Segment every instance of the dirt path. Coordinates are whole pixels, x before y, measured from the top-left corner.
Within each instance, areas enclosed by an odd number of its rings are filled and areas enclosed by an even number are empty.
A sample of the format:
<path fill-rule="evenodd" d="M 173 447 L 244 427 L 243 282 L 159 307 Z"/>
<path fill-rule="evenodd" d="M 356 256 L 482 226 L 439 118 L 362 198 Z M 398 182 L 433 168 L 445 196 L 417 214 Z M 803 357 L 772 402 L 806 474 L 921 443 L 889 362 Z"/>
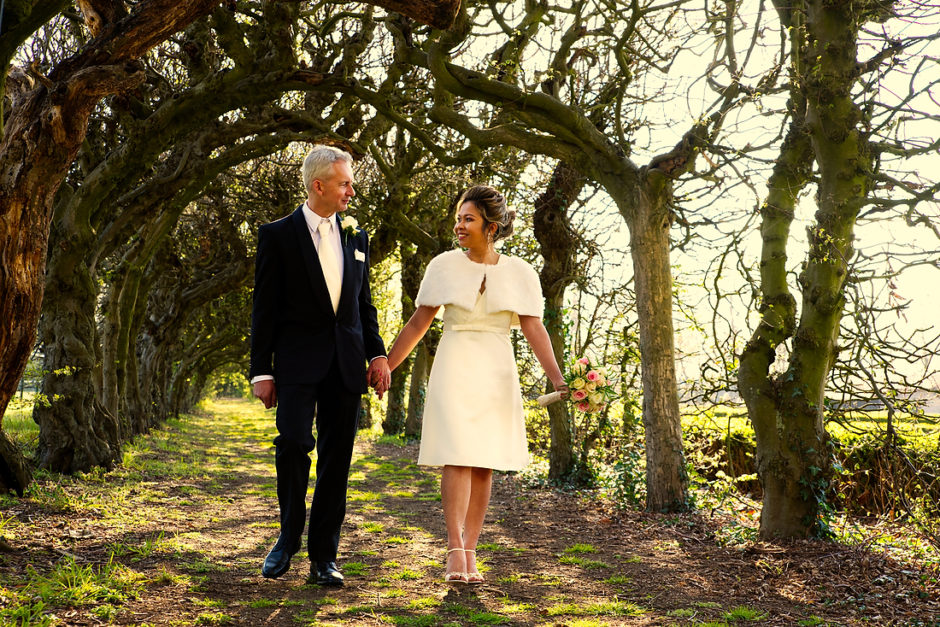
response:
<path fill-rule="evenodd" d="M 77 478 L 40 477 L 25 500 L 3 497 L 0 534 L 9 540 L 12 552 L 0 553 L 0 624 L 301 625 L 731 625 L 940 625 L 937 571 L 861 548 L 810 542 L 782 547 L 755 543 L 719 548 L 715 533 L 730 521 L 705 515 L 664 516 L 609 511 L 586 499 L 543 489 L 525 489 L 514 476 L 498 475 L 479 553 L 488 582 L 480 587 L 442 584 L 444 548 L 437 473 L 415 466 L 416 447 L 359 441 L 354 462 L 340 561 L 348 582 L 344 589 L 322 589 L 304 584 L 309 567 L 303 549 L 286 575 L 275 581 L 260 577 L 260 564 L 277 534 L 271 417 L 243 400 L 212 403 L 209 412 L 170 425 L 130 447 L 120 468 Z"/>

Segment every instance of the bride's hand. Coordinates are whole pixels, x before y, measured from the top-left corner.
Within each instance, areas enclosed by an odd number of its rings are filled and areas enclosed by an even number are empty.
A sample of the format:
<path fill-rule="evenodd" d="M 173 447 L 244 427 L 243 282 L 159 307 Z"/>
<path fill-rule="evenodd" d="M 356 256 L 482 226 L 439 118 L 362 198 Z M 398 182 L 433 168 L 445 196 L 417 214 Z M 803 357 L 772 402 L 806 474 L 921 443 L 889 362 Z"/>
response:
<path fill-rule="evenodd" d="M 567 399 L 569 396 L 569 388 L 567 384 L 563 381 L 559 383 L 553 383 L 554 388 L 556 392 L 560 392 L 562 396 L 560 397 L 563 399 Z"/>

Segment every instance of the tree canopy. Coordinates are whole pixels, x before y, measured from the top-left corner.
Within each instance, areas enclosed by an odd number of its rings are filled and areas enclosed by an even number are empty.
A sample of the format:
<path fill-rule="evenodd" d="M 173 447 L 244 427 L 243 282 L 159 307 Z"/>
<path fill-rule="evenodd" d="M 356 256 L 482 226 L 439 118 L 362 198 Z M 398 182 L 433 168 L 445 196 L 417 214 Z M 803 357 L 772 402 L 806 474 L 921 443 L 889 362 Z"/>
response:
<path fill-rule="evenodd" d="M 590 482 L 592 460 L 634 465 L 641 422 L 645 505 L 656 512 L 693 507 L 682 421 L 683 406 L 743 402 L 756 436 L 756 460 L 764 506 L 760 532 L 767 538 L 819 535 L 835 468 L 827 421 L 874 397 L 890 416 L 918 414 L 923 394 L 936 392 L 937 331 L 903 324 L 899 277 L 922 266 L 937 270 L 937 147 L 937 9 L 918 2 L 726 2 L 567 0 L 329 3 L 244 0 L 225 2 L 139 2 L 8 2 L 0 24 L 0 58 L 3 68 L 0 156 L 0 291 L 0 415 L 13 395 L 35 344 L 43 357 L 37 464 L 53 471 L 74 472 L 115 464 L 129 438 L 196 404 L 215 376 L 244 368 L 255 234 L 259 225 L 285 214 L 304 197 L 296 170 L 306 144 L 325 141 L 353 152 L 359 172 L 358 220 L 371 232 L 372 260 L 396 277 L 379 287 L 388 308 L 407 320 L 427 260 L 452 246 L 452 204 L 463 188 L 476 181 L 496 185 L 520 209 L 518 234 L 505 248 L 539 267 L 550 335 L 559 361 L 595 352 L 621 380 L 620 400 L 598 416 L 583 416 L 560 404 L 531 419 L 533 436 L 542 429 L 550 479 Z M 417 434 L 423 386 L 437 343 L 433 331 L 396 378 L 383 414 L 385 432 Z M 22 490 L 29 468 L 8 437 L 0 437 L 3 486 Z M 524 347 L 516 347 L 529 398 L 544 388 Z M 867 245 L 871 225 L 905 234 Z"/>

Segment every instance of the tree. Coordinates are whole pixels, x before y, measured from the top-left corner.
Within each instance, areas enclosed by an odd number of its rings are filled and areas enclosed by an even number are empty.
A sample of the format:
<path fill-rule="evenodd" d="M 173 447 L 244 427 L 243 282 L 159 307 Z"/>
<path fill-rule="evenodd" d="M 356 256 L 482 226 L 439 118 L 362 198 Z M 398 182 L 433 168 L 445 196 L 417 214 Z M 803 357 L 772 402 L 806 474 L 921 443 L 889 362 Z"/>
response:
<path fill-rule="evenodd" d="M 141 85 L 147 77 L 139 60 L 147 51 L 213 9 L 218 0 L 182 2 L 147 0 L 128 9 L 123 3 L 87 2 L 83 4 L 85 21 L 94 38 L 82 50 L 57 64 L 46 77 L 35 74 L 39 84 L 16 99 L 11 116 L 5 122 L 0 149 L 0 199 L 4 217 L 0 231 L 0 261 L 13 271 L 0 274 L 0 290 L 7 296 L 0 307 L 0 398 L 0 416 L 5 409 L 25 365 L 34 340 L 42 295 L 45 257 L 54 196 L 85 137 L 88 119 L 99 100 L 109 94 L 122 93 Z M 452 2 L 390 1 L 389 7 L 446 28 L 456 8 Z M 3 473 L 4 486 L 21 489 L 23 483 L 11 469 L 23 465 L 7 445 L 2 452 L 8 472 Z M 25 27 L 12 34 L 5 30 L 0 50 L 9 60 L 9 43 L 15 36 L 17 45 L 31 35 Z M 18 15 L 35 14 L 36 20 L 21 20 L 20 24 L 39 24 L 39 12 L 18 11 Z"/>
<path fill-rule="evenodd" d="M 3 219 L 0 223 L 0 260 L 7 271 L 0 273 L 0 290 L 5 296 L 0 303 L 0 395 L 0 415 L 4 412 L 32 349 L 43 291 L 44 265 L 53 198 L 84 137 L 88 118 L 97 102 L 105 95 L 129 89 L 141 83 L 144 78 L 138 60 L 145 52 L 208 11 L 216 4 L 216 0 L 193 0 L 189 2 L 151 0 L 140 4 L 128 15 L 110 11 L 111 21 L 103 21 L 106 12 L 85 16 L 96 38 L 81 51 L 58 64 L 47 77 L 37 76 L 38 85 L 18 98 L 9 117 L 5 121 L 0 149 L 0 205 Z M 5 484 L 6 488 L 23 489 L 21 484 Z"/>
<path fill-rule="evenodd" d="M 788 56 L 790 67 L 790 127 L 775 163 L 761 217 L 760 320 L 740 358 L 739 386 L 757 437 L 758 472 L 764 491 L 760 533 L 763 538 L 792 538 L 825 533 L 826 494 L 832 474 L 827 433 L 825 428 L 826 390 L 839 349 L 838 343 L 848 284 L 853 280 L 854 232 L 860 212 L 867 203 L 892 206 L 895 202 L 876 199 L 876 182 L 886 177 L 878 171 L 880 152 L 896 149 L 872 140 L 885 127 L 872 126 L 877 101 L 859 88 L 867 77 L 904 50 L 905 42 L 887 40 L 871 60 L 859 61 L 858 45 L 865 23 L 888 20 L 896 3 L 868 1 L 834 3 L 811 0 L 794 3 L 775 2 L 782 27 L 790 34 Z M 798 307 L 787 280 L 787 247 L 799 192 L 812 181 L 816 188 L 816 218 L 809 230 L 808 252 L 797 282 L 803 295 Z M 937 192 L 936 186 L 901 201 L 911 206 Z M 786 351 L 787 363 L 780 373 L 771 369 L 779 350 Z M 915 190 L 908 182 L 897 181 L 906 194 Z"/>
<path fill-rule="evenodd" d="M 564 161 L 556 165 L 545 189 L 535 202 L 535 212 L 533 217 L 534 231 L 544 263 L 540 275 L 540 279 L 545 305 L 546 328 L 549 334 L 556 361 L 562 365 L 565 360 L 565 335 L 563 318 L 565 289 L 576 279 L 575 261 L 578 239 L 572 231 L 567 211 L 570 206 L 578 197 L 586 182 L 584 177 Z M 571 478 L 578 470 L 569 409 L 565 403 L 556 403 L 548 406 L 551 439 L 549 461 L 549 479 L 557 481 Z"/>

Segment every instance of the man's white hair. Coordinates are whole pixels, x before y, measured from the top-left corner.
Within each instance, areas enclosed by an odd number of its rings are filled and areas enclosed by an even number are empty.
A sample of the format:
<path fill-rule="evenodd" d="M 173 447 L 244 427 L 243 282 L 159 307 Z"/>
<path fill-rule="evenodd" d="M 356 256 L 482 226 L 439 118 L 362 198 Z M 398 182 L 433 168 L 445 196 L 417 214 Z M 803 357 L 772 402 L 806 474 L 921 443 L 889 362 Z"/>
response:
<path fill-rule="evenodd" d="M 353 161 L 351 154 L 341 149 L 332 146 L 319 144 L 313 146 L 304 159 L 302 166 L 302 176 L 305 191 L 309 191 L 313 179 L 322 179 L 330 174 L 331 167 L 336 162 L 341 160 L 351 165 Z"/>

